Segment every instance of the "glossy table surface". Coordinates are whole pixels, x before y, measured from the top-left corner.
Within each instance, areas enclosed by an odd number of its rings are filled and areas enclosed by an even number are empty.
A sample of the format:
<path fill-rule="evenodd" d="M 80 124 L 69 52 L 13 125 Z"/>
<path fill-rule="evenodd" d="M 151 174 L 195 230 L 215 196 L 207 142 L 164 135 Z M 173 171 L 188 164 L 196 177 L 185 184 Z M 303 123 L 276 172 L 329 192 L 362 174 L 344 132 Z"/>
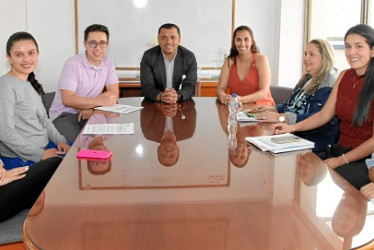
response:
<path fill-rule="evenodd" d="M 31 210 L 24 224 L 24 241 L 28 249 L 44 249 L 347 249 L 366 243 L 374 238 L 372 207 L 360 193 L 333 171 L 327 169 L 317 156 L 310 152 L 275 155 L 261 152 L 256 148 L 246 144 L 244 137 L 269 134 L 269 126 L 254 123 L 238 124 L 236 137 L 237 145 L 235 150 L 228 150 L 227 119 L 227 108 L 217 103 L 215 98 L 198 98 L 173 106 L 145 101 L 141 98 L 122 98 L 119 103 L 145 107 L 140 111 L 118 116 L 95 111 L 88 123 L 134 123 L 135 132 L 131 135 L 87 136 L 80 135 Z M 113 150 L 111 161 L 96 161 L 78 160 L 75 155 L 82 148 Z"/>

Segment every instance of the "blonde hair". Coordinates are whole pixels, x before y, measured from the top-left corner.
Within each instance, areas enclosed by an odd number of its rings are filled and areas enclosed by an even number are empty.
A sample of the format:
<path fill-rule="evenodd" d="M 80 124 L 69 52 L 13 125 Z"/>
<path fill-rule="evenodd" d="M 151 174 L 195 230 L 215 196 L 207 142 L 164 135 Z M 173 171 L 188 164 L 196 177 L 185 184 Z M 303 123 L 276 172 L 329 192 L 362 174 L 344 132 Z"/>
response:
<path fill-rule="evenodd" d="M 314 78 L 312 78 L 311 83 L 307 86 L 306 86 L 304 90 L 311 95 L 315 93 L 319 87 L 319 86 L 327 74 L 330 72 L 334 65 L 334 52 L 332 46 L 326 40 L 320 39 L 313 39 L 307 44 L 313 44 L 317 46 L 322 57 L 322 63 L 321 68 Z M 306 82 L 310 79 L 310 75 L 306 72 L 304 72 L 302 76 L 297 85 L 301 88 L 305 85 Z"/>

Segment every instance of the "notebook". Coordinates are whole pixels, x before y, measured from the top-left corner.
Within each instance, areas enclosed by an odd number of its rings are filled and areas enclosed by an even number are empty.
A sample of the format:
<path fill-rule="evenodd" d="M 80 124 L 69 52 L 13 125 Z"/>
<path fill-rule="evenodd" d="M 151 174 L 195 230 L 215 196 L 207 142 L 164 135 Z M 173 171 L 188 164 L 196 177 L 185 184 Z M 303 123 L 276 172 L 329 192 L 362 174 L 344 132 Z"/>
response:
<path fill-rule="evenodd" d="M 314 142 L 307 140 L 289 133 L 285 133 L 287 134 L 273 135 L 254 137 L 246 137 L 245 140 L 249 143 L 253 144 L 264 152 L 269 151 L 275 154 L 293 151 L 312 149 L 314 148 Z"/>

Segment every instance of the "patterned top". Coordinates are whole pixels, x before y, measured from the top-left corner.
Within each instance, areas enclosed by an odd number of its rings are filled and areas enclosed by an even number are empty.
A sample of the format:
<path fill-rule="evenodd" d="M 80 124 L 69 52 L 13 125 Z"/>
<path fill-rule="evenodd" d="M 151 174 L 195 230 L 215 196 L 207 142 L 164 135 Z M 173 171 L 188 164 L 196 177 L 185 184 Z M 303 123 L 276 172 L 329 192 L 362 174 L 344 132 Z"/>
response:
<path fill-rule="evenodd" d="M 294 91 L 292 95 L 287 101 L 287 105 L 284 110 L 284 112 L 291 112 L 297 114 L 306 114 L 309 106 L 308 103 L 310 103 L 313 96 L 305 91 L 304 92 L 304 88 L 311 82 L 311 78 L 305 85 L 303 88 L 298 88 Z"/>
<path fill-rule="evenodd" d="M 286 102 L 277 104 L 276 106 L 278 113 L 283 113 L 287 116 L 288 124 L 294 124 L 298 122 L 303 121 L 322 109 L 329 97 L 333 86 L 337 77 L 337 69 L 332 68 L 324 77 L 314 94 L 308 94 L 301 88 L 297 85 L 291 95 Z M 318 152 L 322 150 L 325 150 L 328 145 L 336 144 L 339 137 L 339 119 L 335 115 L 330 121 L 321 127 L 310 130 L 296 132 L 297 135 L 309 140 L 315 142 L 314 152 Z M 307 85 L 311 84 L 311 80 L 309 80 L 303 85 Z"/>

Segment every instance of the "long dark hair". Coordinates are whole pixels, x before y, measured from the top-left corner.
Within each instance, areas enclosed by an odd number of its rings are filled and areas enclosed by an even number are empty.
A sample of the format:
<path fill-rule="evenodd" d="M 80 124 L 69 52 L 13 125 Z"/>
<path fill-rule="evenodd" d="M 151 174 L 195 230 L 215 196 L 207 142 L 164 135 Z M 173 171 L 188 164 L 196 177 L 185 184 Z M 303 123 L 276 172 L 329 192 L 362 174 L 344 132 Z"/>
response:
<path fill-rule="evenodd" d="M 22 31 L 23 32 L 17 32 L 10 36 L 7 42 L 6 47 L 6 52 L 9 57 L 10 57 L 10 52 L 15 42 L 23 40 L 32 40 L 36 47 L 38 52 L 39 52 L 38 45 L 34 37 L 30 34 Z M 37 80 L 33 71 L 28 75 L 28 79 L 27 79 L 39 95 L 45 95 L 45 93 L 42 86 Z"/>
<path fill-rule="evenodd" d="M 363 86 L 361 91 L 359 95 L 359 102 L 356 108 L 352 123 L 352 126 L 356 125 L 361 127 L 364 120 L 368 120 L 370 111 L 370 107 L 374 96 L 374 59 L 371 58 L 368 66 L 366 72 L 366 78 Z M 374 45 L 374 29 L 368 25 L 364 24 L 359 24 L 352 27 L 347 31 L 345 35 L 344 40 L 346 40 L 347 36 L 351 34 L 356 34 L 361 36 L 365 38 L 368 45 L 372 49 Z"/>
<path fill-rule="evenodd" d="M 242 31 L 244 30 L 248 31 L 252 39 L 252 41 L 251 52 L 254 53 L 260 52 L 260 51 L 255 41 L 252 29 L 247 26 L 243 25 L 236 28 L 233 34 L 232 39 L 230 51 L 230 53 L 228 57 L 229 58 L 233 60 L 234 64 L 236 64 L 236 57 L 239 53 L 237 49 L 236 50 L 235 41 L 236 35 L 238 31 Z"/>

